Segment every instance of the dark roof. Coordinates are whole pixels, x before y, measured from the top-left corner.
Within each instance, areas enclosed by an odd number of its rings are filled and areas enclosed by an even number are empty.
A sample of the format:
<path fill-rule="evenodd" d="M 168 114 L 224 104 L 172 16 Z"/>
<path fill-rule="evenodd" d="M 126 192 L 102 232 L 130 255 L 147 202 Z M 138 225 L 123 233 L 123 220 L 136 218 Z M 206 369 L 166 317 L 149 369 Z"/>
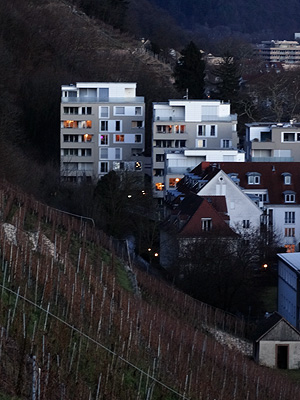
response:
<path fill-rule="evenodd" d="M 290 192 L 296 194 L 296 199 L 295 204 L 300 204 L 300 162 L 229 162 L 222 162 L 208 165 L 207 167 L 207 163 L 200 164 L 191 172 L 202 177 L 206 176 L 210 180 L 219 170 L 223 170 L 227 174 L 233 173 L 237 174 L 240 181 L 240 187 L 247 189 L 267 189 L 269 197 L 269 204 L 284 204 L 284 193 Z M 260 174 L 260 184 L 248 184 L 248 174 L 252 172 Z M 291 174 L 291 184 L 289 185 L 284 184 L 284 174 Z"/>
<path fill-rule="evenodd" d="M 300 332 L 283 317 L 277 312 L 273 312 L 269 317 L 266 317 L 262 322 L 261 320 L 259 324 L 256 331 L 254 333 L 253 337 L 256 342 L 260 341 L 263 337 L 269 333 L 280 321 L 284 321 L 289 327 L 299 335 L 300 335 Z"/>

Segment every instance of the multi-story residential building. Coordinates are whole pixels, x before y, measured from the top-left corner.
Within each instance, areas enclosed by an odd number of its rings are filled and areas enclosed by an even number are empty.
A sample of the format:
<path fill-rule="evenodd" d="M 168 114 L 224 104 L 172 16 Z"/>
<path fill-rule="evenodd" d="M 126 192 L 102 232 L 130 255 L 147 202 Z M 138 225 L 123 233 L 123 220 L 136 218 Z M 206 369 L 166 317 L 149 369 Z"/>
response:
<path fill-rule="evenodd" d="M 144 138 L 145 108 L 144 97 L 136 97 L 136 83 L 87 83 L 81 82 L 74 85 L 62 86 L 61 113 L 61 175 L 63 179 L 76 182 L 83 180 L 97 180 L 112 170 L 118 171 L 122 170 L 143 171 L 142 155 L 144 148 Z"/>
<path fill-rule="evenodd" d="M 281 41 L 275 40 L 269 41 L 262 41 L 261 44 L 257 44 L 255 49 L 257 54 L 265 61 L 269 63 L 274 63 L 279 62 L 289 64 L 295 64 L 300 63 L 300 44 L 296 41 L 289 41 L 285 40 Z"/>
<path fill-rule="evenodd" d="M 255 162 L 259 161 L 280 162 L 293 161 L 300 162 L 300 124 L 293 121 L 288 122 L 290 123 L 256 123 L 246 124 L 245 150 L 246 152 L 246 161 L 251 161 Z"/>
<path fill-rule="evenodd" d="M 237 114 L 230 114 L 230 104 L 217 100 L 170 100 L 164 103 L 153 103 L 153 129 L 152 164 L 153 174 L 152 181 L 154 189 L 154 196 L 162 201 L 164 193 L 165 181 L 165 167 L 166 151 L 187 149 L 218 150 L 232 149 L 237 147 L 238 140 L 237 131 Z M 172 179 L 178 179 L 180 176 L 172 176 Z"/>

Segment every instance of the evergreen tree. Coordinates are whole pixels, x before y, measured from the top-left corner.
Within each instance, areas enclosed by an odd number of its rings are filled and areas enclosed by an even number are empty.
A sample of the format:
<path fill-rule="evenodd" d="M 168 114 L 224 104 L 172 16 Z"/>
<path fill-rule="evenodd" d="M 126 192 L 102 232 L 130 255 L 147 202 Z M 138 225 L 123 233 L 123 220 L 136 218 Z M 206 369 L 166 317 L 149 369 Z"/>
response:
<path fill-rule="evenodd" d="M 181 53 L 182 55 L 179 59 L 176 65 L 174 73 L 175 85 L 179 91 L 185 92 L 188 88 L 188 97 L 196 99 L 203 98 L 204 94 L 205 63 L 199 50 L 195 44 L 191 41 L 183 50 Z"/>
<path fill-rule="evenodd" d="M 230 101 L 234 109 L 236 109 L 239 91 L 240 75 L 239 66 L 235 59 L 227 52 L 223 57 L 222 61 L 220 65 L 214 69 L 213 73 L 218 79 L 216 84 L 217 94 L 218 98 L 225 101 Z"/>

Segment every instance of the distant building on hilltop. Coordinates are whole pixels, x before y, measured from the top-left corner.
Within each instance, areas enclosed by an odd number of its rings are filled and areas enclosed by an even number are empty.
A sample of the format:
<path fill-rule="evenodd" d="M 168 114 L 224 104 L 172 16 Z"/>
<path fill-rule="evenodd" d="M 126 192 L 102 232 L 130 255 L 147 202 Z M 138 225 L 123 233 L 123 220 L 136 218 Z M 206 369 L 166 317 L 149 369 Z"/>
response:
<path fill-rule="evenodd" d="M 300 44 L 296 41 L 289 41 L 285 40 L 281 41 L 277 40 L 272 40 L 270 41 L 263 41 L 255 46 L 256 54 L 268 63 L 275 63 L 277 62 L 289 64 L 300 64 Z"/>
<path fill-rule="evenodd" d="M 145 106 L 144 97 L 136 97 L 136 83 L 87 83 L 81 82 L 74 85 L 63 85 L 61 103 L 61 177 L 66 181 L 79 182 L 83 180 L 97 180 L 110 171 L 122 171 L 126 170 L 139 172 L 143 171 L 143 160 L 145 124 Z"/>

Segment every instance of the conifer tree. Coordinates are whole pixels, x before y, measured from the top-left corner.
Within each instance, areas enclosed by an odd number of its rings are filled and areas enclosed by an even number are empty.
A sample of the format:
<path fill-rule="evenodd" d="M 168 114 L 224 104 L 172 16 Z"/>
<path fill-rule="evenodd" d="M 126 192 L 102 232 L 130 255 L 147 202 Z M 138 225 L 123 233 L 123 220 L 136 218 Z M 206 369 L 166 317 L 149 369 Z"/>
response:
<path fill-rule="evenodd" d="M 200 51 L 195 44 L 191 41 L 183 50 L 181 53 L 182 55 L 179 59 L 176 65 L 174 73 L 175 85 L 180 92 L 185 93 L 188 89 L 188 97 L 194 99 L 198 98 L 199 99 L 203 98 L 204 94 L 205 63 L 203 59 Z"/>

